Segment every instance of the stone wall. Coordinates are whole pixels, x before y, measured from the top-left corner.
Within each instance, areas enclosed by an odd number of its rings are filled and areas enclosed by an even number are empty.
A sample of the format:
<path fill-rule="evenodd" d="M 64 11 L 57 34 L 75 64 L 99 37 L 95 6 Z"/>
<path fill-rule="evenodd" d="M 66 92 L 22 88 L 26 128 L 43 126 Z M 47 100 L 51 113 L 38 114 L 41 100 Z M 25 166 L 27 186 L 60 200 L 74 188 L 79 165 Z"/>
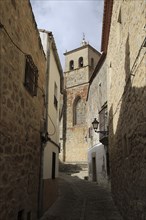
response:
<path fill-rule="evenodd" d="M 88 114 L 87 120 L 86 118 L 89 127 L 93 126 L 92 125 L 92 122 L 96 117 L 99 122 L 99 111 L 101 111 L 102 107 L 107 101 L 107 64 L 106 59 L 101 66 L 100 70 L 99 70 L 94 79 L 90 85 L 88 93 L 87 106 L 87 116 Z M 89 139 L 89 145 L 91 146 L 97 144 L 97 141 L 99 141 L 99 135 L 94 132 L 92 135 L 92 143 L 90 142 L 91 140 Z"/>
<path fill-rule="evenodd" d="M 31 215 L 32 220 L 37 220 L 37 212 L 39 184 L 40 149 L 41 145 L 40 136 L 40 122 L 43 117 L 44 103 L 43 90 L 45 74 L 45 59 L 36 25 L 32 12 L 30 4 L 28 0 L 23 1 L 15 0 L 0 1 L 0 20 L 4 27 L 0 29 L 1 54 L 0 65 L 0 104 L 1 108 L 0 115 L 0 172 L 0 218 L 4 220 L 15 220 L 21 217 L 25 219 Z M 38 79 L 37 96 L 31 96 L 24 85 L 25 73 L 25 53 L 30 54 L 34 62 L 38 69 L 39 78 Z"/>
<path fill-rule="evenodd" d="M 76 97 L 80 96 L 84 104 L 86 103 L 86 98 L 87 94 L 88 84 L 86 85 L 80 86 L 72 88 L 67 90 L 67 99 L 66 112 L 66 116 L 67 120 L 66 121 L 66 125 L 67 129 L 66 130 L 66 137 L 67 137 L 65 145 L 66 145 L 66 159 L 64 159 L 68 162 L 87 162 L 87 143 L 85 139 L 86 134 L 87 130 L 87 127 L 86 118 L 83 124 L 79 124 L 75 125 L 73 123 L 73 105 L 76 98 Z M 86 111 L 84 113 L 86 116 Z M 82 111 L 81 118 L 83 113 Z"/>
<path fill-rule="evenodd" d="M 90 84 L 88 93 L 87 106 L 87 116 L 86 118 L 88 126 L 88 131 L 89 131 L 87 135 L 88 145 L 88 155 L 89 175 L 89 180 L 93 180 L 98 182 L 99 185 L 103 186 L 108 187 L 107 163 L 107 155 L 106 148 L 99 140 L 99 133 L 96 133 L 92 127 L 92 123 L 95 117 L 99 122 L 99 111 L 101 111 L 102 107 L 107 101 L 107 63 L 105 58 L 100 67 L 100 68 L 96 74 L 93 81 Z M 96 173 L 96 178 L 94 178 L 94 173 Z M 95 164 L 95 170 L 93 168 Z M 95 161 L 92 159 L 95 158 Z M 95 163 L 94 165 L 93 162 Z"/>
<path fill-rule="evenodd" d="M 84 83 L 88 82 L 88 77 L 89 67 L 87 66 L 80 68 L 80 72 L 79 69 L 71 70 L 73 71 L 67 72 L 65 74 L 65 79 L 66 87 L 68 88 L 74 86 L 76 86 L 80 84 L 84 84 Z"/>
<path fill-rule="evenodd" d="M 87 141 L 87 134 L 88 130 L 86 118 L 87 109 L 86 105 L 87 91 L 88 93 L 89 78 L 92 74 L 101 54 L 88 44 L 85 45 L 71 51 L 65 53 L 65 73 L 64 71 L 65 79 L 64 101 L 63 124 L 63 140 L 61 152 L 60 159 L 62 158 L 64 162 L 73 163 L 87 163 L 87 150 L 88 146 Z M 74 60 L 74 68 L 70 71 L 70 61 Z M 82 56 L 83 60 L 83 66 L 80 67 L 79 60 Z M 94 60 L 94 64 L 95 65 L 91 66 L 91 59 Z"/>
<path fill-rule="evenodd" d="M 111 28 L 108 49 L 108 78 L 109 122 L 109 136 L 111 171 L 111 182 L 112 190 L 116 204 L 117 204 L 125 220 L 142 220 L 146 219 L 146 141 L 146 81 L 146 74 L 144 61 L 145 59 L 145 49 L 143 44 L 145 36 L 145 32 L 144 28 L 145 24 L 145 0 L 140 0 L 138 1 L 114 1 Z"/>

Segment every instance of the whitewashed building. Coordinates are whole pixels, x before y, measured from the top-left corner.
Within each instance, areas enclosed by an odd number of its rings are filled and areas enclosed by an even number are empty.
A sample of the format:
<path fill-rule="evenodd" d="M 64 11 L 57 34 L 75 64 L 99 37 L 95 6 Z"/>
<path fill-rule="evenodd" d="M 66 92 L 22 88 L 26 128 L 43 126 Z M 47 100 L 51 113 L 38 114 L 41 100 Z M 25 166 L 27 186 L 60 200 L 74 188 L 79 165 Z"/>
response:
<path fill-rule="evenodd" d="M 40 194 L 41 199 L 40 208 L 42 211 L 42 213 L 48 209 L 50 205 L 54 202 L 57 197 L 58 193 L 58 179 L 59 157 L 59 153 L 60 149 L 59 142 L 59 120 L 61 109 L 60 100 L 62 95 L 63 83 L 63 73 L 61 65 L 56 46 L 54 38 L 52 32 L 44 30 L 39 30 L 42 43 L 46 57 L 47 61 L 46 72 L 46 97 L 45 101 L 46 105 L 46 111 L 44 114 L 44 118 L 46 118 L 45 127 L 45 132 L 44 137 L 45 141 L 44 145 L 44 149 L 42 153 L 42 180 Z"/>

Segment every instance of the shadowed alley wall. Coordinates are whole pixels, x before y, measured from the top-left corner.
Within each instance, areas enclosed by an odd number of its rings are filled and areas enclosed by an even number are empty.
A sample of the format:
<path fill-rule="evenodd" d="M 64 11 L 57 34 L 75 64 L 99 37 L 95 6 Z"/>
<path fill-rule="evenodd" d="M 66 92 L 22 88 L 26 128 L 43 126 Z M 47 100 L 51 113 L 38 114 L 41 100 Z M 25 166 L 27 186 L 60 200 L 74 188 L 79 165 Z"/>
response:
<path fill-rule="evenodd" d="M 146 219 L 146 80 L 145 57 L 145 49 L 144 45 L 145 33 L 144 29 L 145 23 L 145 1 L 114 1 L 111 29 L 108 50 L 108 89 L 109 111 L 109 145 L 110 153 L 111 175 L 111 186 L 115 201 L 125 220 L 142 220 Z"/>

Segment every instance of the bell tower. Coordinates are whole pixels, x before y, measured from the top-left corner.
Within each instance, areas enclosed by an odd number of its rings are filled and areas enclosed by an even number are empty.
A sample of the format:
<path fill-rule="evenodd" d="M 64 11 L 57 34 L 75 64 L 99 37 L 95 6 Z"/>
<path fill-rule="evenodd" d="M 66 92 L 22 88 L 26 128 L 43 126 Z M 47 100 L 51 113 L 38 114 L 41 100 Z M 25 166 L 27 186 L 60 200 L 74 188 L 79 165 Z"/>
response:
<path fill-rule="evenodd" d="M 87 163 L 87 150 L 88 148 L 86 138 L 88 133 L 88 129 L 86 119 L 86 100 L 88 89 L 89 80 L 95 68 L 100 56 L 100 53 L 85 41 L 85 35 L 83 35 L 83 39 L 80 47 L 70 51 L 64 53 L 65 57 L 65 68 L 64 73 L 65 91 L 64 104 L 65 108 L 64 115 L 64 124 L 63 122 L 64 128 L 63 130 L 64 134 L 62 152 L 61 152 L 64 162 L 71 163 L 82 164 Z"/>

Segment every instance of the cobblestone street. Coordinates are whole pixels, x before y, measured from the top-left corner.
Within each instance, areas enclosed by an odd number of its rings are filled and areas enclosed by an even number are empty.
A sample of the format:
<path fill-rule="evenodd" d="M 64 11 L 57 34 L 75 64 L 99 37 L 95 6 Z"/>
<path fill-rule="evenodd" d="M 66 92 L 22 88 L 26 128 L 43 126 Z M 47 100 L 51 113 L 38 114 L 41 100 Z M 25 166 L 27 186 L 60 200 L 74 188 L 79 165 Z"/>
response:
<path fill-rule="evenodd" d="M 115 206 L 114 205 L 111 195 L 108 191 L 98 186 L 97 183 L 91 182 L 81 179 L 77 176 L 73 176 L 67 175 L 63 173 L 60 173 L 59 184 L 59 196 L 57 200 L 52 206 L 45 214 L 41 220 L 122 220 L 122 219 Z"/>

